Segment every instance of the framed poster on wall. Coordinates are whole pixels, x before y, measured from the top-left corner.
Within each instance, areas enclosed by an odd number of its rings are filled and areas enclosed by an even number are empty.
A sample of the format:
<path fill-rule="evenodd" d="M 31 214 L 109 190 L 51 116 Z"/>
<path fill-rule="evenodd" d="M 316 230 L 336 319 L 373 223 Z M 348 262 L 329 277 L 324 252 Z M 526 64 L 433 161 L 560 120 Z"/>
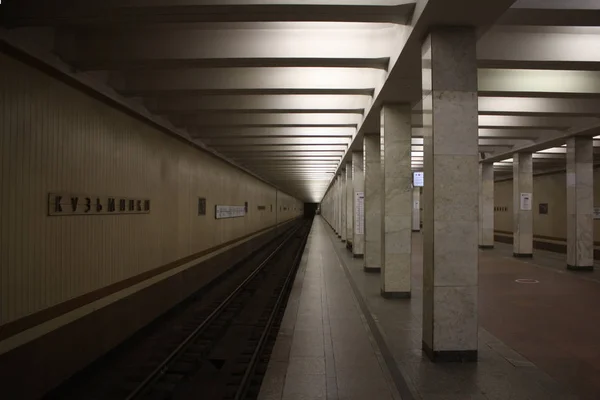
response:
<path fill-rule="evenodd" d="M 244 217 L 246 214 L 246 206 L 237 206 L 219 205 L 215 205 L 215 219 L 220 219 L 233 218 Z"/>

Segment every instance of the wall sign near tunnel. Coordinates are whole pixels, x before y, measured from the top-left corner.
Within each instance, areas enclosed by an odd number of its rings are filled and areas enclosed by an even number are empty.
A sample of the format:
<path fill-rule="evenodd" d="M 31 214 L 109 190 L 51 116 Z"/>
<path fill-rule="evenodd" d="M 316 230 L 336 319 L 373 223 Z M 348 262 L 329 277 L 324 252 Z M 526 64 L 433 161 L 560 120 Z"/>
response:
<path fill-rule="evenodd" d="M 215 205 L 215 219 L 234 218 L 238 217 L 242 217 L 246 215 L 246 205 L 242 206 Z"/>
<path fill-rule="evenodd" d="M 109 196 L 82 194 L 50 193 L 48 196 L 48 216 L 55 216 L 90 215 L 107 215 L 130 214 L 146 214 L 150 213 L 150 199 L 145 199 L 115 196 Z"/>

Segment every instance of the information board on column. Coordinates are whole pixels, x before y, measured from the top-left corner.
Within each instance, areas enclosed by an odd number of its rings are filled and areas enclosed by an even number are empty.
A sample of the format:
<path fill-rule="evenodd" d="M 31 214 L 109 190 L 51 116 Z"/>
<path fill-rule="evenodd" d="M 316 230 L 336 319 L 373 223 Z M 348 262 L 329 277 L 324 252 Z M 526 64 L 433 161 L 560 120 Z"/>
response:
<path fill-rule="evenodd" d="M 527 211 L 532 210 L 532 194 L 530 193 L 521 193 L 520 196 L 521 196 L 520 201 L 521 199 L 520 205 L 520 209 L 524 211 Z"/>
<path fill-rule="evenodd" d="M 355 234 L 360 235 L 364 234 L 364 192 L 355 192 L 355 219 L 354 217 Z"/>
<path fill-rule="evenodd" d="M 413 175 L 413 186 L 416 187 L 423 187 L 424 185 L 424 172 L 414 172 Z"/>

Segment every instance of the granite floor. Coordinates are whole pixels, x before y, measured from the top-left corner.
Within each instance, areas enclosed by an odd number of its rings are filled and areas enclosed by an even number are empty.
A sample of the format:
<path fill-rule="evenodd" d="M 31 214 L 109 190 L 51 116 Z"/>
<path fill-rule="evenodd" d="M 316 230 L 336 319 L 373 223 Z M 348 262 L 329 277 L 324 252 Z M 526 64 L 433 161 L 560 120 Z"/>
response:
<path fill-rule="evenodd" d="M 324 222 L 319 220 L 312 227 L 277 339 L 261 389 L 259 400 L 282 400 L 334 399 L 353 400 L 370 399 L 401 400 L 384 359 L 380 355 L 376 341 L 373 337 L 331 241 L 327 237 Z"/>
<path fill-rule="evenodd" d="M 480 302 L 479 362 L 470 364 L 433 364 L 421 353 L 422 265 L 420 233 L 413 236 L 413 291 L 411 299 L 386 300 L 380 297 L 380 274 L 363 272 L 363 260 L 354 258 L 322 218 L 316 217 L 309 241 L 259 399 L 427 399 L 516 400 L 600 399 L 600 339 L 600 280 L 597 273 L 571 273 L 563 268 L 565 255 L 536 250 L 532 260 L 513 259 L 511 246 L 497 243 L 494 249 L 480 252 Z M 518 279 L 530 280 L 537 283 L 518 283 Z"/>

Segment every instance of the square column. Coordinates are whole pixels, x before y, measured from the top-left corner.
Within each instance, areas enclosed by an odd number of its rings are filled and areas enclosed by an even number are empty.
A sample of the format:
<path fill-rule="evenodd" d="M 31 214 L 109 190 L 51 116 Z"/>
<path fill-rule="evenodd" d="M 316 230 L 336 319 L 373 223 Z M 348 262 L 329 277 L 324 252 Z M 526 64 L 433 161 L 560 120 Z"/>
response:
<path fill-rule="evenodd" d="M 381 268 L 381 254 L 382 250 L 381 237 L 381 219 L 382 191 L 383 185 L 381 175 L 381 164 L 380 159 L 381 155 L 379 134 L 365 134 L 363 140 L 365 187 L 365 249 L 364 254 L 365 258 L 364 269 L 367 272 L 379 272 Z"/>
<path fill-rule="evenodd" d="M 348 238 L 347 236 L 346 223 L 347 214 L 346 213 L 346 189 L 348 185 L 351 185 L 351 180 L 350 183 L 347 179 L 346 170 L 342 170 L 340 178 L 340 224 L 340 230 L 338 234 L 342 242 L 347 242 Z"/>
<path fill-rule="evenodd" d="M 330 203 L 332 209 L 329 216 L 330 218 L 330 222 L 333 228 L 337 235 L 338 228 L 337 225 L 337 195 L 338 179 L 335 175 L 334 180 L 332 187 L 332 192 L 331 196 Z"/>
<path fill-rule="evenodd" d="M 420 193 L 421 189 L 420 187 L 413 187 L 413 194 L 412 225 L 412 232 L 420 232 L 421 228 L 420 226 L 421 218 L 420 211 L 421 203 L 420 199 L 422 194 Z"/>
<path fill-rule="evenodd" d="M 336 203 L 337 181 L 337 177 L 334 178 L 331 188 L 331 192 L 328 196 L 327 202 L 329 210 L 327 216 L 329 222 L 335 232 L 337 231 L 336 220 Z"/>
<path fill-rule="evenodd" d="M 532 153 L 516 153 L 513 157 L 513 256 L 521 258 L 532 258 L 533 240 L 533 178 L 532 157 Z"/>
<path fill-rule="evenodd" d="M 364 255 L 364 223 L 364 198 L 365 196 L 364 189 L 363 152 L 352 152 L 352 160 L 353 206 L 353 224 L 352 249 L 353 257 L 358 258 L 362 258 Z"/>
<path fill-rule="evenodd" d="M 594 249 L 593 214 L 594 200 L 593 143 L 593 139 L 589 137 L 572 137 L 567 140 L 567 268 L 571 270 L 594 271 Z"/>
<path fill-rule="evenodd" d="M 479 247 L 483 249 L 490 249 L 494 248 L 494 174 L 493 163 L 481 163 L 479 166 L 480 180 L 479 185 Z"/>
<path fill-rule="evenodd" d="M 331 189 L 331 193 L 328 199 L 328 205 L 331 209 L 328 212 L 327 216 L 331 225 L 333 228 L 334 232 L 337 232 L 336 209 L 337 184 L 337 175 L 334 179 Z"/>
<path fill-rule="evenodd" d="M 381 109 L 380 142 L 381 150 L 382 198 L 381 206 L 382 212 L 382 244 L 381 295 L 386 298 L 409 298 L 411 293 L 411 259 L 412 195 L 411 144 L 412 135 L 411 128 L 411 110 L 408 104 L 394 105 L 385 104 Z"/>
<path fill-rule="evenodd" d="M 343 174 L 339 175 L 337 175 L 336 182 L 337 182 L 336 195 L 336 233 L 340 238 L 341 224 L 342 210 L 341 205 L 342 199 L 341 195 L 342 185 L 342 178 Z"/>
<path fill-rule="evenodd" d="M 432 361 L 476 361 L 478 348 L 478 216 L 479 197 L 478 178 L 479 164 L 478 141 L 478 115 L 476 37 L 475 29 L 471 27 L 441 27 L 431 31 L 423 44 L 422 55 L 424 150 L 424 185 L 423 195 L 424 211 L 423 242 L 423 350 Z"/>
<path fill-rule="evenodd" d="M 347 247 L 349 249 L 351 249 L 353 245 L 352 238 L 353 240 L 353 220 L 354 216 L 353 207 L 353 199 L 354 191 L 352 181 L 353 181 L 352 172 L 352 162 L 346 163 L 345 192 L 344 204 L 345 210 L 345 231 Z"/>

